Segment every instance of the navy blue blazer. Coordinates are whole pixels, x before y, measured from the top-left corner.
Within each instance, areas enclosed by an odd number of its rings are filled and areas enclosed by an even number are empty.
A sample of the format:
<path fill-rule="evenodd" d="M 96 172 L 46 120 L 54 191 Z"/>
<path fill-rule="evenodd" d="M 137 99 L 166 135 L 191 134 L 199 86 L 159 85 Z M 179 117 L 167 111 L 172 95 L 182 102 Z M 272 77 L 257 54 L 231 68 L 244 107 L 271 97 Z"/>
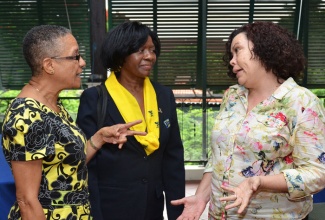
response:
<path fill-rule="evenodd" d="M 159 110 L 160 138 L 159 137 L 160 144 L 159 149 L 147 157 L 144 149 L 134 137 L 128 137 L 128 141 L 124 144 L 122 149 L 118 149 L 118 145 L 109 144 L 105 144 L 88 164 L 89 176 L 89 190 L 90 194 L 91 210 L 94 220 L 124 220 L 128 219 L 139 220 L 163 220 L 164 199 L 166 198 L 168 220 L 174 220 L 183 212 L 183 206 L 173 206 L 169 204 L 171 200 L 179 199 L 185 197 L 185 177 L 183 145 L 181 140 L 177 118 L 175 98 L 171 89 L 154 82 L 152 83 L 156 92 Z M 89 139 L 97 130 L 97 109 L 98 94 L 96 88 L 92 87 L 85 90 L 80 97 L 80 104 L 77 119 L 77 123 Z M 108 126 L 120 123 L 125 123 L 114 102 L 111 96 L 109 96 L 106 117 L 102 119 L 104 122 L 104 126 Z"/>

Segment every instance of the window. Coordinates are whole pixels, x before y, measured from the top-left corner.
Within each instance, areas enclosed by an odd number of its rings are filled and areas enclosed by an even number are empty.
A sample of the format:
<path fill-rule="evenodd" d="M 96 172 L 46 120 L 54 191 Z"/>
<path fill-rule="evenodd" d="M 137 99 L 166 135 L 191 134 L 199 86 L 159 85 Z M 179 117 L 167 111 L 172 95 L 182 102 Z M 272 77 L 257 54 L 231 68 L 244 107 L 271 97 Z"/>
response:
<path fill-rule="evenodd" d="M 86 61 L 88 65 L 83 74 L 83 80 L 86 82 L 90 74 L 90 38 L 89 15 L 88 0 L 68 0 L 64 1 L 38 0 L 28 0 L 10 1 L 2 0 L 0 3 L 0 89 L 21 89 L 23 85 L 27 83 L 31 75 L 30 69 L 24 60 L 22 53 L 22 44 L 23 38 L 27 31 L 34 26 L 44 24 L 52 24 L 64 26 L 71 29 L 79 44 L 81 54 Z"/>

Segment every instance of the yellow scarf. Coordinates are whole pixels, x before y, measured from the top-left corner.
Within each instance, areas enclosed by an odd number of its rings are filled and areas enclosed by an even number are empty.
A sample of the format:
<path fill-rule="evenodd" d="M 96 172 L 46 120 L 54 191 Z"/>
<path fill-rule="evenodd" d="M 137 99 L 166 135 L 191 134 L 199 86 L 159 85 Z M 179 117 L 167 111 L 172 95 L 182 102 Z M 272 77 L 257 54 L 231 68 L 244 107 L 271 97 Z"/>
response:
<path fill-rule="evenodd" d="M 137 101 L 134 96 L 117 81 L 114 71 L 110 75 L 105 82 L 105 85 L 109 93 L 113 99 L 115 103 L 125 122 L 130 122 L 135 120 L 142 119 L 142 123 L 135 125 L 129 129 L 133 130 L 142 131 L 146 131 L 148 135 L 144 136 L 135 135 L 135 137 L 139 143 L 141 143 L 145 150 L 147 155 L 149 155 L 159 148 L 159 119 L 157 102 L 156 95 L 155 91 L 148 77 L 145 78 L 144 83 L 144 95 L 145 115 L 145 119 Z"/>

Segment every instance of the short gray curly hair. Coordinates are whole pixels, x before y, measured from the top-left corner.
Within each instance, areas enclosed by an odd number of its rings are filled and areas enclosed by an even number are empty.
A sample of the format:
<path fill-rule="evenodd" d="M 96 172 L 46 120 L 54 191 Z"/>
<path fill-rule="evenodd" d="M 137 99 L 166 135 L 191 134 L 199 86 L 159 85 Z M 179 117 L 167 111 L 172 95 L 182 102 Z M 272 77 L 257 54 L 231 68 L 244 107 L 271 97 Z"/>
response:
<path fill-rule="evenodd" d="M 39 25 L 41 26 L 36 26 L 29 30 L 25 36 L 23 40 L 23 54 L 25 59 L 27 63 L 30 67 L 32 71 L 32 75 L 36 75 L 41 72 L 42 64 L 43 59 L 45 58 L 54 56 L 59 53 L 61 48 L 59 39 L 69 34 L 72 34 L 70 30 L 64 27 L 55 25 Z"/>

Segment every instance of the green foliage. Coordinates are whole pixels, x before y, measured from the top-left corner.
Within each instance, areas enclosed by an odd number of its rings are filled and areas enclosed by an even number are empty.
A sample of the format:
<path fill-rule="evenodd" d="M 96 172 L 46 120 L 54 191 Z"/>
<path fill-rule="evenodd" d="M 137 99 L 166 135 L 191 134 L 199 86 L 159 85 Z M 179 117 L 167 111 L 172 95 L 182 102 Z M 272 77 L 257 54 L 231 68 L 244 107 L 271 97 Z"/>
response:
<path fill-rule="evenodd" d="M 60 93 L 60 99 L 63 105 L 69 113 L 74 120 L 75 120 L 77 115 L 79 104 L 79 98 L 82 92 L 82 90 L 65 90 Z"/>
<path fill-rule="evenodd" d="M 0 115 L 4 115 L 5 112 L 12 98 L 17 96 L 18 95 L 20 91 L 18 90 L 7 90 L 9 91 L 4 91 L 0 92 Z M 1 119 L 2 121 L 2 118 Z"/>
<path fill-rule="evenodd" d="M 325 97 L 325 89 L 311 89 L 312 92 L 316 95 L 320 97 Z"/>
<path fill-rule="evenodd" d="M 211 141 L 210 143 L 211 131 L 213 127 L 214 120 L 218 112 L 218 107 L 216 106 L 208 108 L 206 112 L 202 112 L 201 106 L 189 106 L 187 107 L 178 107 L 177 110 L 178 119 L 182 141 L 184 146 L 184 155 L 186 161 L 199 161 L 203 160 L 203 151 L 204 147 L 209 152 Z M 73 118 L 75 119 L 77 114 L 79 103 L 79 97 L 83 90 L 65 90 L 60 93 L 60 98 L 63 104 Z M 11 90 L 0 93 L 0 115 L 4 114 L 11 99 L 19 94 L 19 91 L 15 90 Z M 317 95 L 321 97 L 325 97 L 325 89 L 312 89 L 311 91 Z M 206 137 L 203 137 L 203 117 L 206 117 Z M 203 138 L 206 138 L 206 146 L 203 146 L 204 140 Z"/>
<path fill-rule="evenodd" d="M 62 103 L 67 110 L 74 119 L 75 119 L 77 114 L 79 103 L 79 98 L 82 92 L 82 90 L 65 90 L 61 92 L 59 97 L 62 102 Z M 4 114 L 11 100 L 19 94 L 20 90 L 10 90 L 6 91 L 3 91 L 0 95 L 0 115 Z"/>
<path fill-rule="evenodd" d="M 325 89 L 311 89 L 312 92 L 319 97 L 325 107 Z"/>
<path fill-rule="evenodd" d="M 203 113 L 201 107 L 195 107 L 191 106 L 189 107 L 180 109 L 178 107 L 177 112 L 180 129 L 182 139 L 184 147 L 184 156 L 186 161 L 199 161 L 203 159 L 203 148 L 208 150 L 210 145 L 210 135 L 214 121 L 214 119 L 217 113 L 215 109 L 211 108 L 207 109 L 207 113 Z M 203 146 L 203 120 L 202 120 L 205 114 L 207 123 L 206 127 L 206 131 L 207 137 L 205 137 L 207 141 L 206 144 L 208 146 Z"/>

